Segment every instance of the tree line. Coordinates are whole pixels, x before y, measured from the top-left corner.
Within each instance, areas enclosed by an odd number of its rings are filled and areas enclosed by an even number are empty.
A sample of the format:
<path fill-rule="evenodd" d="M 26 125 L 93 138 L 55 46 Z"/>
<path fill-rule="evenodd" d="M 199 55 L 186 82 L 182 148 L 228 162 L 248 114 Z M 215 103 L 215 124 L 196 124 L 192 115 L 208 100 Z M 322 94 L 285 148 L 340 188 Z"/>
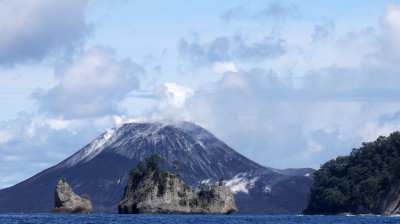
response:
<path fill-rule="evenodd" d="M 388 137 L 380 136 L 376 141 L 362 144 L 361 148 L 353 148 L 349 156 L 340 156 L 323 164 L 320 169 L 314 172 L 314 183 L 310 191 L 309 202 L 308 206 L 304 212 L 306 214 L 336 214 L 348 212 L 355 213 L 379 213 L 379 204 L 389 192 L 391 185 L 400 180 L 400 132 L 394 132 Z"/>

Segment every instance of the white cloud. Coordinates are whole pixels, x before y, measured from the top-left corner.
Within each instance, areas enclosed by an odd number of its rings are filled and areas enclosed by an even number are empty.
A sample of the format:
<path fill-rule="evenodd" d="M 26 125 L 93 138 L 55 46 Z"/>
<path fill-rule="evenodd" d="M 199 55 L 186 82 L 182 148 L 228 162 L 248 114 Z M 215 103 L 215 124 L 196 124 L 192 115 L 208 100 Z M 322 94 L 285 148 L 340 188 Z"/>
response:
<path fill-rule="evenodd" d="M 14 141 L 22 136 L 30 137 L 32 135 L 34 128 L 32 125 L 30 116 L 24 113 L 21 113 L 18 119 L 0 122 L 0 144 L 3 144 L 8 143 Z"/>
<path fill-rule="evenodd" d="M 398 37 L 400 36 L 400 5 L 395 4 L 391 3 L 388 3 L 385 8 L 385 10 L 384 14 L 381 19 L 382 23 L 395 33 L 394 34 Z"/>
<path fill-rule="evenodd" d="M 331 21 L 324 21 L 324 22 L 320 24 L 316 24 L 314 27 L 314 31 L 311 36 L 313 41 L 325 40 L 331 36 L 335 30 L 335 24 Z"/>
<path fill-rule="evenodd" d="M 246 78 L 237 73 L 233 73 L 229 72 L 230 73 L 225 73 L 221 80 L 221 87 L 223 88 L 236 89 L 234 88 L 245 90 L 250 87 L 247 82 Z"/>
<path fill-rule="evenodd" d="M 158 78 L 149 77 L 149 85 L 154 91 L 158 104 L 155 110 L 141 113 L 133 119 L 120 108 L 122 98 L 139 87 L 138 76 L 143 73 L 142 69 L 128 59 L 119 60 L 112 50 L 102 47 L 93 47 L 55 71 L 59 83 L 48 90 L 41 90 L 34 95 L 39 100 L 42 111 L 55 116 L 37 124 L 29 118 L 24 117 L 0 123 L 0 152 L 7 152 L 6 157 L 1 157 L 0 171 L 11 174 L 11 166 L 20 171 L 52 164 L 71 154 L 99 134 L 103 127 L 112 120 L 117 127 L 127 122 L 137 122 L 167 119 L 192 121 L 203 126 L 241 153 L 261 164 L 278 168 L 311 166 L 316 168 L 322 163 L 339 155 L 348 154 L 353 147 L 358 147 L 362 141 L 370 141 L 400 128 L 399 119 L 395 115 L 400 109 L 400 71 L 397 63 L 392 62 L 400 59 L 400 7 L 396 4 L 387 4 L 381 22 L 384 32 L 370 24 L 363 23 L 354 30 L 346 30 L 346 25 L 337 16 L 332 22 L 318 23 L 300 20 L 290 24 L 272 24 L 280 18 L 292 17 L 299 8 L 292 5 L 283 5 L 278 1 L 271 1 L 260 14 L 262 6 L 254 5 L 258 9 L 247 14 L 251 8 L 239 7 L 226 13 L 226 20 L 246 19 L 245 23 L 230 23 L 241 32 L 240 26 L 246 24 L 248 33 L 235 34 L 231 27 L 214 33 L 201 34 L 203 38 L 181 39 L 178 44 L 178 54 L 192 65 L 193 75 L 176 74 L 173 79 L 165 75 L 178 71 L 182 61 L 176 61 L 171 50 L 158 41 L 157 47 L 166 47 L 163 54 L 168 60 L 156 59 L 158 68 L 162 68 L 162 82 L 154 84 Z M 0 36 L 0 64 L 10 64 L 42 59 L 55 52 L 67 52 L 91 33 L 91 25 L 83 18 L 88 2 L 75 0 L 60 3 L 48 0 L 28 1 L 0 1 L 0 28 L 8 34 Z M 247 182 L 237 180 L 235 184 L 237 191 L 246 191 Z M 207 82 L 215 79 L 215 73 L 222 74 L 217 82 Z M 254 24 L 255 16 L 264 24 Z M 140 49 L 148 47 L 143 44 L 135 54 L 141 54 Z M 325 41 L 310 42 L 314 32 L 314 40 Z M 192 90 L 188 85 L 201 87 Z M 125 47 L 127 43 L 120 41 L 120 45 Z M 123 48 L 128 52 L 133 48 Z M 0 173 L 0 181 L 5 176 Z M 133 104 L 142 102 L 132 100 Z M 15 163 L 19 159 L 24 162 Z"/>
<path fill-rule="evenodd" d="M 36 163 L 34 163 L 33 162 L 32 167 L 37 168 L 46 169 L 50 167 L 51 167 L 52 163 L 38 162 Z"/>
<path fill-rule="evenodd" d="M 284 39 L 271 36 L 265 36 L 261 39 L 254 40 L 239 34 L 237 35 L 233 35 L 228 37 L 224 36 L 217 37 L 211 41 L 201 43 L 197 35 L 191 40 L 181 38 L 178 44 L 178 52 L 182 58 L 189 61 L 192 65 L 197 66 L 211 65 L 212 66 L 216 63 L 223 63 L 236 60 L 236 61 L 247 62 L 260 62 L 269 59 L 274 59 L 286 54 L 286 42 Z"/>
<path fill-rule="evenodd" d="M 6 121 L 0 123 L 0 132 L 9 136 L 7 141 L 0 141 L 0 188 L 8 186 L 24 180 L 48 167 L 56 164 L 74 153 L 97 137 L 109 127 L 113 125 L 110 117 L 109 123 L 104 125 L 96 126 L 97 119 L 85 120 L 74 120 L 70 121 L 66 120 L 48 121 L 33 121 L 33 115 L 24 114 L 20 114 L 18 118 Z M 34 132 L 26 132 L 30 129 L 34 129 Z"/>
<path fill-rule="evenodd" d="M 21 159 L 21 157 L 19 156 L 11 155 L 8 155 L 4 156 L 1 158 L 7 162 L 13 162 L 20 161 Z"/>
<path fill-rule="evenodd" d="M 313 139 L 309 139 L 308 142 L 308 146 L 307 150 L 305 150 L 302 154 L 302 158 L 306 160 L 309 160 L 313 154 L 321 152 L 323 150 L 323 146 L 319 144 L 315 141 Z"/>
<path fill-rule="evenodd" d="M 111 117 L 113 118 L 112 119 L 116 127 L 120 127 L 123 123 L 124 125 L 125 116 L 121 116 L 115 115 Z"/>
<path fill-rule="evenodd" d="M 114 114 L 118 112 L 117 104 L 124 98 L 126 94 L 139 87 L 139 81 L 138 76 L 142 75 L 144 71 L 141 67 L 127 59 L 117 60 L 112 50 L 104 47 L 97 46 L 91 48 L 71 64 L 66 64 L 56 72 L 60 80 L 59 84 L 47 91 L 41 90 L 35 94 L 36 99 L 40 102 L 41 110 L 50 114 L 61 116 L 68 118 L 97 117 L 109 114 Z"/>
<path fill-rule="evenodd" d="M 13 136 L 6 130 L 0 130 L 0 143 L 5 143 L 11 140 Z"/>
<path fill-rule="evenodd" d="M 381 21 L 382 25 L 386 28 L 387 33 L 386 34 L 386 39 L 383 40 L 384 53 L 389 55 L 391 57 L 397 61 L 399 61 L 400 59 L 400 5 L 396 4 L 388 3 L 385 8 L 385 11 L 382 17 L 381 16 Z"/>
<path fill-rule="evenodd" d="M 163 84 L 163 85 L 156 87 L 154 91 L 154 95 L 160 100 L 162 108 L 163 107 L 167 107 L 178 108 L 182 107 L 187 99 L 193 95 L 194 91 L 190 88 L 176 83 L 170 82 L 166 83 Z"/>
<path fill-rule="evenodd" d="M 41 0 L 21 0 L 17 1 L 11 0 L 4 0 L 0 2 L 0 29 L 2 34 L 0 36 L 0 64 L 11 65 L 20 62 L 28 62 L 42 59 L 50 53 L 61 50 L 68 51 L 74 48 L 76 44 L 84 40 L 87 35 L 91 33 L 91 26 L 85 20 L 85 13 L 89 0 L 75 0 L 63 1 Z"/>
<path fill-rule="evenodd" d="M 24 179 L 24 174 L 19 172 L 10 172 L 4 173 L 0 172 L 0 189 L 1 189 L 12 186 L 14 184 L 18 181 L 20 181 L 23 177 Z"/>
<path fill-rule="evenodd" d="M 229 72 L 225 73 L 219 81 L 205 85 L 194 91 L 190 98 L 185 98 L 183 106 L 177 108 L 171 99 L 163 98 L 156 110 L 149 114 L 149 118 L 178 119 L 192 121 L 199 124 L 208 129 L 218 137 L 243 154 L 259 163 L 278 168 L 310 166 L 316 168 L 325 161 L 340 155 L 348 154 L 352 148 L 359 146 L 365 136 L 377 137 L 381 134 L 388 134 L 392 130 L 396 130 L 396 125 L 389 129 L 385 124 L 379 123 L 379 118 L 384 115 L 396 113 L 400 108 L 396 90 L 388 91 L 380 88 L 385 84 L 378 79 L 390 80 L 394 83 L 398 83 L 394 73 L 381 74 L 379 78 L 375 76 L 362 73 L 363 68 L 349 70 L 333 68 L 328 68 L 314 71 L 311 75 L 306 74 L 302 80 L 295 85 L 288 80 L 292 77 L 261 69 L 241 70 L 235 73 Z M 378 122 L 376 127 L 369 128 L 375 131 L 370 134 L 361 132 L 358 130 L 369 130 L 363 125 L 371 121 Z M 165 85 L 159 95 L 165 96 L 166 89 Z"/>
<path fill-rule="evenodd" d="M 255 18 L 260 20 L 277 19 L 284 19 L 291 16 L 295 15 L 297 13 L 298 7 L 297 5 L 285 5 L 283 1 L 274 0 L 276 1 L 271 1 L 267 4 L 265 8 L 262 9 L 259 13 L 255 15 Z"/>
<path fill-rule="evenodd" d="M 275 0 L 267 2 L 264 6 L 257 7 L 257 12 L 249 12 L 248 9 L 249 5 L 243 6 L 237 6 L 229 9 L 222 14 L 221 18 L 227 22 L 237 21 L 244 20 L 248 20 L 252 22 L 259 22 L 263 23 L 267 21 L 279 22 L 289 18 L 296 18 L 298 14 L 298 6 L 293 4 L 285 4 L 285 2 Z"/>
<path fill-rule="evenodd" d="M 259 123 L 258 118 L 254 115 L 238 115 L 238 119 L 240 124 L 244 131 L 255 130 L 257 127 Z"/>
<path fill-rule="evenodd" d="M 56 130 L 61 130 L 65 129 L 70 131 L 78 129 L 85 125 L 86 122 L 81 120 L 71 120 L 53 119 L 49 119 L 44 122 L 44 123 L 49 126 L 49 128 Z"/>
<path fill-rule="evenodd" d="M 214 62 L 213 68 L 212 66 L 213 71 L 219 74 L 223 74 L 227 72 L 237 72 L 237 69 L 234 63 L 232 62 L 216 62 L 215 64 Z"/>
<path fill-rule="evenodd" d="M 124 124 L 126 123 L 130 123 L 134 122 L 137 123 L 144 122 L 148 122 L 156 120 L 157 119 L 150 119 L 147 117 L 140 117 L 134 116 L 136 117 L 129 117 L 124 115 L 118 116 L 120 115 L 114 115 L 112 116 L 112 120 L 113 122 L 115 127 L 118 128 Z"/>
<path fill-rule="evenodd" d="M 357 134 L 358 134 L 363 137 L 363 142 L 370 142 L 375 140 L 380 136 L 389 136 L 392 132 L 396 131 L 400 131 L 400 121 L 396 121 L 386 122 L 382 124 L 379 124 L 379 122 L 375 120 L 372 120 L 365 123 L 359 130 Z"/>

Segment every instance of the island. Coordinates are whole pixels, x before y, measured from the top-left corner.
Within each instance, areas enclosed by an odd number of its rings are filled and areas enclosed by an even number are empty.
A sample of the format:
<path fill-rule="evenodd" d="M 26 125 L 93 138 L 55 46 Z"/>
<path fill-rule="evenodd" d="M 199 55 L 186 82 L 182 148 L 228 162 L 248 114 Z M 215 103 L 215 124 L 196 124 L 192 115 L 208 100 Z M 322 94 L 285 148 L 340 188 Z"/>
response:
<path fill-rule="evenodd" d="M 85 194 L 81 196 L 76 195 L 67 182 L 65 178 L 62 178 L 58 183 L 56 187 L 55 194 L 55 205 L 51 213 L 68 214 L 91 214 L 93 210 L 91 202 L 89 196 Z"/>
<path fill-rule="evenodd" d="M 394 132 L 388 137 L 380 136 L 376 141 L 367 143 L 362 143 L 362 147 L 353 149 L 349 156 L 340 156 L 323 164 L 320 169 L 314 172 L 314 183 L 311 189 L 310 196 L 310 200 L 304 214 L 330 214 L 341 215 L 352 214 L 359 215 L 363 214 L 386 215 L 400 215 L 400 132 Z"/>
<path fill-rule="evenodd" d="M 160 168 L 163 161 L 156 153 L 145 159 L 146 165 L 140 162 L 137 168 L 133 168 L 130 172 L 130 178 L 126 186 L 124 195 L 118 206 L 118 212 L 121 214 L 236 214 L 238 211 L 232 193 L 229 188 L 222 186 L 208 185 L 204 183 L 199 185 L 199 191 L 195 191 L 182 181 L 178 176 Z"/>

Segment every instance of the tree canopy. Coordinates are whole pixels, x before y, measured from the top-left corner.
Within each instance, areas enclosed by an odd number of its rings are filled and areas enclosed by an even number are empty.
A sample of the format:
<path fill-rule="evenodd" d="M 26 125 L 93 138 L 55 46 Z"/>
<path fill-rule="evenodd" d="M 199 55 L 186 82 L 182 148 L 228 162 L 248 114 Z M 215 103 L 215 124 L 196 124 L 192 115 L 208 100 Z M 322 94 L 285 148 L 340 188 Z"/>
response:
<path fill-rule="evenodd" d="M 380 136 L 376 141 L 362 144 L 361 148 L 353 149 L 349 156 L 340 156 L 323 164 L 320 169 L 314 172 L 314 183 L 311 189 L 308 206 L 304 212 L 306 214 L 335 214 L 347 212 L 356 213 L 375 213 L 375 209 L 379 200 L 386 196 L 389 191 L 392 184 L 400 179 L 400 132 L 394 132 L 388 137 L 384 137 Z"/>
<path fill-rule="evenodd" d="M 147 169 L 150 169 L 155 170 L 160 169 L 163 165 L 165 161 L 165 159 L 160 157 L 158 154 L 153 154 L 150 156 L 145 158 L 146 166 Z"/>
<path fill-rule="evenodd" d="M 162 169 L 165 159 L 160 157 L 158 154 L 153 154 L 143 160 L 146 162 L 139 161 L 138 165 L 130 170 L 129 173 L 132 183 L 132 188 L 135 189 L 138 185 L 138 184 L 148 172 L 154 172 L 154 181 L 159 184 L 158 185 L 158 194 L 161 195 L 165 193 L 167 176 L 167 172 L 166 171 Z M 125 187 L 125 191 L 126 193 L 126 189 Z"/>

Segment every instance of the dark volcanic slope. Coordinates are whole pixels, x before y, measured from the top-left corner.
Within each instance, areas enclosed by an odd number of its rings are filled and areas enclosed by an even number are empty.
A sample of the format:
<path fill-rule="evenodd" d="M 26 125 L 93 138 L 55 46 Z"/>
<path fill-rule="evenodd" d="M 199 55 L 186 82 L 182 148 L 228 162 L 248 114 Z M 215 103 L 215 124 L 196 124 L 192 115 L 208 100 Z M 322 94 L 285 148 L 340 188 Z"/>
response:
<path fill-rule="evenodd" d="M 195 187 L 202 180 L 216 181 L 219 177 L 224 176 L 228 185 L 235 194 L 235 198 L 240 213 L 277 214 L 298 214 L 305 208 L 308 190 L 313 180 L 309 177 L 313 170 L 305 169 L 277 170 L 264 167 L 239 154 L 203 128 L 188 122 L 182 122 L 177 124 L 145 123 L 128 123 L 116 130 L 109 130 L 91 143 L 61 163 L 42 172 L 12 187 L 0 191 L 0 212 L 50 212 L 54 202 L 54 188 L 60 178 L 65 177 L 78 195 L 85 193 L 90 194 L 95 212 L 116 212 L 118 203 L 122 197 L 124 188 L 128 179 L 128 171 L 147 156 L 156 153 L 166 159 L 165 168 L 173 172 L 172 161 L 179 160 L 184 170 L 182 177 L 185 182 Z"/>

